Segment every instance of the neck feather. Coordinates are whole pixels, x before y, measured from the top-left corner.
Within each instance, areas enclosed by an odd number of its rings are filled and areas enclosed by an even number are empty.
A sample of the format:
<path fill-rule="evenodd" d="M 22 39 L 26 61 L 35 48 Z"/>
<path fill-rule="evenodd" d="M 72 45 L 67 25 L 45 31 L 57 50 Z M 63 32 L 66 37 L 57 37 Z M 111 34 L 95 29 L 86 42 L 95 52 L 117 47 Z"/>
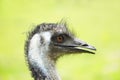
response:
<path fill-rule="evenodd" d="M 39 34 L 35 34 L 30 41 L 28 53 L 28 61 L 30 68 L 30 69 L 32 72 L 32 74 L 35 80 L 61 80 L 56 70 L 55 65 L 55 61 L 50 58 L 48 51 L 49 50 L 48 47 L 43 46 L 45 47 L 43 47 L 41 43 L 40 45 L 41 38 Z M 45 45 L 47 45 L 46 43 Z"/>

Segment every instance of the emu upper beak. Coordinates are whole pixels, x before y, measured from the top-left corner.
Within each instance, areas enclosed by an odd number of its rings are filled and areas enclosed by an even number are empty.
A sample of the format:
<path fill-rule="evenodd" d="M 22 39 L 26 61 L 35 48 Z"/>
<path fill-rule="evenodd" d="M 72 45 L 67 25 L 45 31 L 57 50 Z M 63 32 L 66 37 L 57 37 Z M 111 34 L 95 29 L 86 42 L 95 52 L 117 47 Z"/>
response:
<path fill-rule="evenodd" d="M 88 53 L 95 54 L 94 50 L 95 52 L 96 50 L 96 48 L 90 45 L 85 42 L 78 39 L 74 39 L 74 42 L 71 47 L 72 47 L 72 50 L 74 50 L 78 52 Z"/>

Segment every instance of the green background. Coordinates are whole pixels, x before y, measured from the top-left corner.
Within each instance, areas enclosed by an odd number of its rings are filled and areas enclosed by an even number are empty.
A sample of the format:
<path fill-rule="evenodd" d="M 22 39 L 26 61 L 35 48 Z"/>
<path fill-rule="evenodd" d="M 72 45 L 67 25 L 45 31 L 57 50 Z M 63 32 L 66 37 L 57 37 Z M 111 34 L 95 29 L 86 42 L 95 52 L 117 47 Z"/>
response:
<path fill-rule="evenodd" d="M 24 44 L 26 37 L 27 32 L 36 25 L 41 23 L 44 22 L 58 22 L 62 19 L 66 20 L 70 28 L 76 35 L 76 36 L 90 44 L 94 45 L 97 49 L 97 51 L 95 55 L 86 54 L 68 55 L 63 57 L 58 60 L 57 65 L 57 69 L 63 80 L 120 80 L 120 0 L 0 0 L 0 80 L 33 80 L 31 77 L 30 73 L 28 70 L 24 55 Z"/>

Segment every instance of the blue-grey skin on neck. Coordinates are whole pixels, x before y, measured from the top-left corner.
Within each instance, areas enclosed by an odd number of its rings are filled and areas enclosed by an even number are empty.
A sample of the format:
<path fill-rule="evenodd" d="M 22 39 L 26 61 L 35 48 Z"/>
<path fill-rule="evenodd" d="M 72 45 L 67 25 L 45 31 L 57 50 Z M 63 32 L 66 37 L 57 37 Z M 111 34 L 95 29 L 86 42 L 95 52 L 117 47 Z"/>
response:
<path fill-rule="evenodd" d="M 30 70 L 32 71 L 32 75 L 34 79 L 35 80 L 61 80 L 58 73 L 57 72 L 55 66 L 56 61 L 59 57 L 64 55 L 67 54 L 84 53 L 90 53 L 94 54 L 94 52 L 89 50 L 96 50 L 93 46 L 89 45 L 83 41 L 82 41 L 78 39 L 70 32 L 65 23 L 45 23 L 38 25 L 36 28 L 29 32 L 28 39 L 26 40 L 25 49 L 26 58 L 28 62 Z M 57 41 L 58 37 L 62 38 L 62 42 L 59 42 Z"/>

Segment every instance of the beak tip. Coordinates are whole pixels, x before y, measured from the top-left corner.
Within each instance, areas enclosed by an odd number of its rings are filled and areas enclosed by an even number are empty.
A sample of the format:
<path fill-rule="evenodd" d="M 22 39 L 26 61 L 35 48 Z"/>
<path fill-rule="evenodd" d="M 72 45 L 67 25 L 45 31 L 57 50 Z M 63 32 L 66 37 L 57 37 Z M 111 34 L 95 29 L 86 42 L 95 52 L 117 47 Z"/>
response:
<path fill-rule="evenodd" d="M 93 51 L 92 54 L 95 54 Z"/>
<path fill-rule="evenodd" d="M 88 53 L 95 54 L 96 49 L 97 50 L 94 46 L 88 45 L 86 48 L 90 50 L 93 50 Z"/>
<path fill-rule="evenodd" d="M 92 46 L 90 49 L 96 51 L 97 49 L 96 48 Z M 95 52 L 90 52 L 93 54 L 95 54 Z"/>
<path fill-rule="evenodd" d="M 91 49 L 95 51 L 97 50 L 94 46 L 94 48 Z"/>
<path fill-rule="evenodd" d="M 89 46 L 86 48 L 96 51 L 96 48 L 93 46 Z"/>

